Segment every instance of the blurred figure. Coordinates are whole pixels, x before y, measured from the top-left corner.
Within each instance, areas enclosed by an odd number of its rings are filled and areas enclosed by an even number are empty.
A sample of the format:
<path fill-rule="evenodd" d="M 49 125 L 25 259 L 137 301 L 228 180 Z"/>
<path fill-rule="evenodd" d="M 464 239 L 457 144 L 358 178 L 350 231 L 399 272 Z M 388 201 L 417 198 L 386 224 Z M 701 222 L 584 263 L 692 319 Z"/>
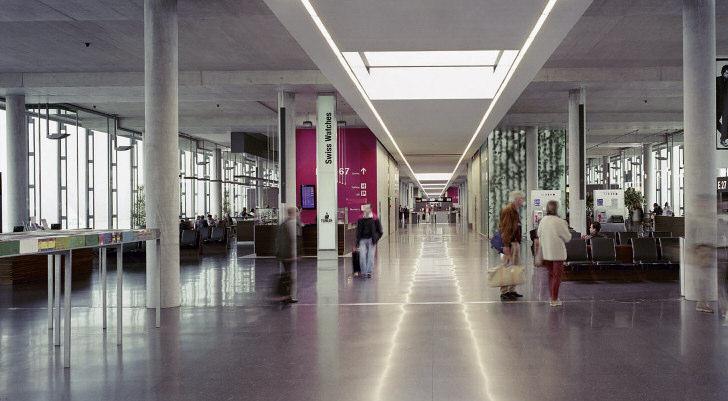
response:
<path fill-rule="evenodd" d="M 549 271 L 550 306 L 555 307 L 563 304 L 559 300 L 559 291 L 564 262 L 567 258 L 567 254 L 565 245 L 571 238 L 567 223 L 557 215 L 558 207 L 558 202 L 552 200 L 547 203 L 546 208 L 546 215 L 541 221 L 538 228 L 538 236 L 543 258 L 543 264 Z M 599 222 L 593 222 L 592 227 Z"/>
<path fill-rule="evenodd" d="M 383 234 L 382 226 L 378 219 L 374 219 L 371 207 L 367 206 L 364 212 L 364 216 L 357 221 L 356 237 L 356 241 L 359 252 L 361 273 L 367 277 L 372 277 L 372 268 L 374 263 L 375 253 L 375 246 Z"/>
<path fill-rule="evenodd" d="M 503 241 L 504 264 L 508 265 L 518 264 L 519 260 L 519 256 L 522 234 L 522 230 L 519 211 L 525 201 L 525 194 L 520 191 L 512 191 L 509 195 L 510 203 L 501 210 L 499 224 L 499 231 Z M 501 301 L 507 301 L 514 300 L 523 296 L 516 292 L 515 286 L 505 286 L 500 288 L 501 296 Z"/>
<path fill-rule="evenodd" d="M 589 234 L 580 236 L 582 239 L 601 238 L 605 236 L 601 234 L 601 225 L 599 222 L 595 221 L 593 222 L 592 222 L 589 228 Z"/>
<path fill-rule="evenodd" d="M 665 202 L 664 207 L 663 214 L 666 216 L 674 216 L 674 213 L 670 206 L 668 202 Z"/>
<path fill-rule="evenodd" d="M 216 226 L 216 222 L 212 215 L 210 214 L 208 214 L 207 217 L 207 223 L 209 227 L 213 227 Z"/>
<path fill-rule="evenodd" d="M 283 302 L 294 303 L 298 302 L 297 295 L 297 240 L 298 226 L 297 209 L 293 207 L 286 208 L 286 217 L 283 222 L 279 225 L 276 238 L 276 256 L 282 267 L 278 287 L 278 294 Z"/>
<path fill-rule="evenodd" d="M 654 216 L 659 216 L 663 215 L 663 210 L 661 206 L 657 203 L 654 203 L 652 212 Z"/>
<path fill-rule="evenodd" d="M 644 213 L 643 209 L 641 205 L 637 205 L 632 211 L 632 217 L 631 221 L 632 223 L 632 227 L 637 229 L 641 228 L 644 218 Z"/>

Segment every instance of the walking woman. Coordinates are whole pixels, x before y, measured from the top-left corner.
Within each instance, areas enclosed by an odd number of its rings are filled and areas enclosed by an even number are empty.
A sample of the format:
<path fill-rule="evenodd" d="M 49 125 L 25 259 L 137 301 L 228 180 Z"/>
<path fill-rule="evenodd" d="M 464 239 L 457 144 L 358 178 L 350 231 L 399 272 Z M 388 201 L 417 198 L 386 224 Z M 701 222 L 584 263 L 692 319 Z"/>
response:
<path fill-rule="evenodd" d="M 558 202 L 552 200 L 547 203 L 546 210 L 546 215 L 541 221 L 538 228 L 538 236 L 542 254 L 544 266 L 549 270 L 550 304 L 553 308 L 562 304 L 559 300 L 559 290 L 564 262 L 567 258 L 567 254 L 565 245 L 571 238 L 567 223 L 557 215 L 558 207 Z"/>
<path fill-rule="evenodd" d="M 522 234 L 522 230 L 519 211 L 525 202 L 525 194 L 520 191 L 512 191 L 509 195 L 510 201 L 508 205 L 501 210 L 499 222 L 499 229 L 503 242 L 503 247 L 504 261 L 506 265 L 519 264 L 519 258 Z M 500 288 L 501 295 L 500 296 L 501 301 L 512 301 L 523 296 L 516 292 L 516 286 L 505 286 Z"/>

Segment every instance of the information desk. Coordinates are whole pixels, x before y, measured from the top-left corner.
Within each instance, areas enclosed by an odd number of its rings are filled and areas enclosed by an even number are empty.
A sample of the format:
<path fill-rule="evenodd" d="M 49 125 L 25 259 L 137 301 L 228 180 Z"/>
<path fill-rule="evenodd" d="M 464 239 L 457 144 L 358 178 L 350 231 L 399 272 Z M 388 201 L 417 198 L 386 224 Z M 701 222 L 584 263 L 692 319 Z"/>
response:
<path fill-rule="evenodd" d="M 73 251 L 83 249 L 100 248 L 100 262 L 102 289 L 102 298 L 103 330 L 107 327 L 106 288 L 106 251 L 108 247 L 117 247 L 117 279 L 116 283 L 117 305 L 117 346 L 122 344 L 123 244 L 154 241 L 156 251 L 154 260 L 156 265 L 154 269 L 148 269 L 156 276 L 152 279 L 156 284 L 154 291 L 156 299 L 156 327 L 160 326 L 161 308 L 161 287 L 159 271 L 159 238 L 160 234 L 158 229 L 143 229 L 141 230 L 48 230 L 0 234 L 0 258 L 14 257 L 28 255 L 47 255 L 48 293 L 48 329 L 54 331 L 54 346 L 61 346 L 60 328 L 61 324 L 61 276 L 62 258 L 65 258 L 64 269 L 64 291 L 63 302 L 64 318 L 63 333 L 64 367 L 70 367 L 71 332 L 71 317 L 72 259 Z"/>

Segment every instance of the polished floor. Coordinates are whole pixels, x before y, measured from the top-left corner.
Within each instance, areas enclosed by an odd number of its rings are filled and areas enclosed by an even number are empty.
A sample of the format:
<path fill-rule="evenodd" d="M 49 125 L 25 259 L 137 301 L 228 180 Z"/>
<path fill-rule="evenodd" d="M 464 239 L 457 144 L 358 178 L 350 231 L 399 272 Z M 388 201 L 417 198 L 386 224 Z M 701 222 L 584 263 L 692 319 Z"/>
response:
<path fill-rule="evenodd" d="M 182 264 L 182 307 L 163 311 L 161 329 L 154 329 L 153 314 L 144 309 L 144 267 L 128 267 L 125 273 L 123 346 L 115 346 L 114 309 L 110 309 L 108 334 L 101 329 L 101 292 L 97 273 L 88 280 L 74 282 L 72 369 L 62 369 L 62 351 L 54 345 L 46 324 L 45 284 L 0 286 L 0 400 L 344 400 L 348 401 L 465 400 L 716 400 L 728 398 L 728 331 L 715 316 L 696 313 L 692 304 L 680 300 L 677 282 L 605 283 L 566 282 L 562 287 L 563 308 L 548 307 L 545 272 L 529 269 L 529 282 L 518 290 L 526 296 L 520 302 L 500 303 L 497 290 L 485 286 L 486 268 L 497 261 L 482 238 L 448 225 L 422 225 L 390 236 L 381 241 L 373 279 L 352 279 L 349 258 L 327 263 L 305 258 L 299 264 L 299 303 L 286 308 L 271 302 L 269 296 L 277 268 L 274 260 L 249 258 L 244 244 L 226 255 L 206 256 Z M 111 306 L 116 298 L 112 287 L 109 296 Z"/>

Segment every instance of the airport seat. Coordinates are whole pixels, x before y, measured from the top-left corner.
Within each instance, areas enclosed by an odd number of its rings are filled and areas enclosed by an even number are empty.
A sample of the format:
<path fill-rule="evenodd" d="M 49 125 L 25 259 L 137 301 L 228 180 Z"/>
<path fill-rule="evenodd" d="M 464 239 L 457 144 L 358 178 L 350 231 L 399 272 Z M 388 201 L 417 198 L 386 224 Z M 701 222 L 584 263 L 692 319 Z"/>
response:
<path fill-rule="evenodd" d="M 638 233 L 636 232 L 618 232 L 617 234 L 618 244 L 623 245 L 628 245 L 630 244 L 630 240 L 633 239 L 638 238 Z"/>
<path fill-rule="evenodd" d="M 617 240 L 617 234 L 616 232 L 608 231 L 601 231 L 601 233 L 603 237 L 615 240 L 615 244 Z"/>
<path fill-rule="evenodd" d="M 617 265 L 615 242 L 613 238 L 591 238 L 591 261 L 598 266 L 611 265 Z"/>
<path fill-rule="evenodd" d="M 679 238 L 675 237 L 658 237 L 660 256 L 660 260 L 669 265 L 679 265 L 680 261 L 680 251 Z"/>
<path fill-rule="evenodd" d="M 589 259 L 586 240 L 580 239 L 573 239 L 566 243 L 567 258 L 565 265 L 575 270 L 582 266 L 586 266 L 591 265 L 591 261 Z"/>
<path fill-rule="evenodd" d="M 198 230 L 199 240 L 201 242 L 208 242 L 210 238 L 210 234 L 211 232 L 210 227 L 202 227 Z"/>
<path fill-rule="evenodd" d="M 210 240 L 210 242 L 216 242 L 220 243 L 225 242 L 226 234 L 226 228 L 224 227 L 213 227 L 211 231 Z"/>
<path fill-rule="evenodd" d="M 657 241 L 653 238 L 634 238 L 632 240 L 633 262 L 644 268 L 645 267 L 655 265 L 664 265 L 664 262 L 659 259 L 657 247 Z"/>
<path fill-rule="evenodd" d="M 197 232 L 194 230 L 181 230 L 180 246 L 184 248 L 196 248 L 198 244 L 197 241 Z"/>

